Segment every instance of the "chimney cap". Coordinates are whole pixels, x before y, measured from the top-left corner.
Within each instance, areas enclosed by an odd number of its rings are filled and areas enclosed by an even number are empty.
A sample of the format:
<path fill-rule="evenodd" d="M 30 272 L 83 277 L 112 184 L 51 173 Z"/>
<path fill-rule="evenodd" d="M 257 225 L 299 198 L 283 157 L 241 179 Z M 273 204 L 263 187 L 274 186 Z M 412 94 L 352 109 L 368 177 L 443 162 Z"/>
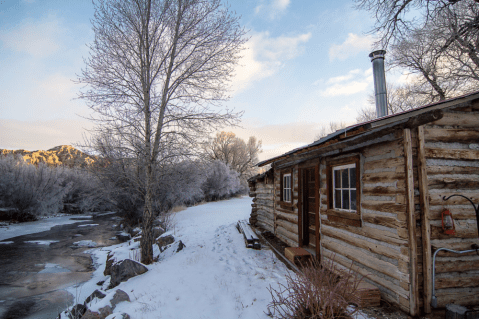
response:
<path fill-rule="evenodd" d="M 386 51 L 384 50 L 378 50 L 371 52 L 369 55 L 370 59 L 371 57 L 371 61 L 372 61 L 377 58 L 383 58 L 383 60 L 386 53 Z"/>

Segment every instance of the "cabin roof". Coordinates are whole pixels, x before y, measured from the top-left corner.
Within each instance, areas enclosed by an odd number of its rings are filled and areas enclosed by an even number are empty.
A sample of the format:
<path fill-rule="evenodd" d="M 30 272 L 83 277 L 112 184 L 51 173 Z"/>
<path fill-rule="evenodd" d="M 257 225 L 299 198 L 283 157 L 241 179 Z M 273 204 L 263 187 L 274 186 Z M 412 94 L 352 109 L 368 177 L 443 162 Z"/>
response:
<path fill-rule="evenodd" d="M 335 138 L 337 138 L 344 134 L 346 138 L 349 132 L 351 135 L 356 137 L 365 133 L 373 129 L 378 129 L 390 127 L 393 124 L 406 121 L 424 113 L 436 110 L 440 110 L 449 107 L 467 103 L 479 98 L 479 90 L 471 93 L 445 100 L 429 104 L 413 109 L 379 118 L 373 120 L 352 125 L 343 129 L 338 130 L 310 144 L 292 150 L 283 154 L 258 163 L 259 167 L 278 161 L 301 151 L 320 147 L 326 143 L 331 141 Z"/>

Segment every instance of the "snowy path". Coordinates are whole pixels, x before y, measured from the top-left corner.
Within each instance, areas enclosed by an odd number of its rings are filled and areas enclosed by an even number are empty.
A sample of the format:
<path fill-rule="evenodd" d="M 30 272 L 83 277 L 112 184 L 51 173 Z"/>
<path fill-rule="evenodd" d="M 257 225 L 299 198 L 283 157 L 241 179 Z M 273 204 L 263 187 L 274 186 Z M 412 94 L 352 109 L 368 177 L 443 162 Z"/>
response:
<path fill-rule="evenodd" d="M 287 269 L 268 249 L 256 250 L 246 249 L 242 236 L 234 226 L 239 219 L 248 219 L 251 208 L 251 198 L 243 198 L 204 204 L 179 212 L 175 217 L 175 226 L 172 232 L 176 239 L 181 241 L 187 246 L 176 254 L 174 245 L 161 254 L 160 261 L 148 267 L 149 271 L 143 275 L 131 279 L 108 292 L 105 299 L 92 307 L 92 311 L 102 307 L 106 301 L 117 289 L 121 289 L 129 294 L 131 301 L 118 304 L 114 312 L 126 312 L 133 318 L 249 318 L 270 318 L 264 313 L 271 298 L 267 288 L 271 284 L 276 288 L 278 281 L 283 282 Z M 82 288 L 82 297 L 86 296 L 95 289 L 94 283 L 104 279 L 102 274 L 107 253 L 104 248 L 95 252 L 100 263 L 94 277 L 89 283 Z M 134 248 L 126 243 L 122 247 L 116 246 L 116 250 Z"/>

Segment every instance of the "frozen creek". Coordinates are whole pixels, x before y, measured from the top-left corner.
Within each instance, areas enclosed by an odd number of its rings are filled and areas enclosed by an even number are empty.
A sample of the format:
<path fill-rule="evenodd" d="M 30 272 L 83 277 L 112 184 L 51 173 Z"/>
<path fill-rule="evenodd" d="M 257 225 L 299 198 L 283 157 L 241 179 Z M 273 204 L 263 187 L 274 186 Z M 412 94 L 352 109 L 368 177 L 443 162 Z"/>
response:
<path fill-rule="evenodd" d="M 59 313 L 75 301 L 75 297 L 66 291 L 66 287 L 77 286 L 81 289 L 81 284 L 90 279 L 93 270 L 91 256 L 83 252 L 94 246 L 99 247 L 117 244 L 117 240 L 110 240 L 116 233 L 112 226 L 118 223 L 117 216 L 110 214 L 103 215 L 80 217 L 73 224 L 54 226 L 50 230 L 36 233 L 9 238 L 0 244 L 0 319 L 21 318 L 30 319 L 55 318 Z"/>

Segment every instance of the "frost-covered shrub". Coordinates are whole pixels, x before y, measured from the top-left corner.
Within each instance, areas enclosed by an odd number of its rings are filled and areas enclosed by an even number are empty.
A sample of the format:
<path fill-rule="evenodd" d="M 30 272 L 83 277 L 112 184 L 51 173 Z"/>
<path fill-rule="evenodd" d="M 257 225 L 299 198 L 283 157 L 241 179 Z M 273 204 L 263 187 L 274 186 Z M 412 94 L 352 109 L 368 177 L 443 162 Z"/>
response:
<path fill-rule="evenodd" d="M 209 163 L 206 167 L 206 172 L 207 176 L 205 181 L 202 187 L 206 201 L 212 201 L 227 198 L 239 193 L 242 189 L 238 173 L 230 168 L 225 164 L 218 160 Z"/>

